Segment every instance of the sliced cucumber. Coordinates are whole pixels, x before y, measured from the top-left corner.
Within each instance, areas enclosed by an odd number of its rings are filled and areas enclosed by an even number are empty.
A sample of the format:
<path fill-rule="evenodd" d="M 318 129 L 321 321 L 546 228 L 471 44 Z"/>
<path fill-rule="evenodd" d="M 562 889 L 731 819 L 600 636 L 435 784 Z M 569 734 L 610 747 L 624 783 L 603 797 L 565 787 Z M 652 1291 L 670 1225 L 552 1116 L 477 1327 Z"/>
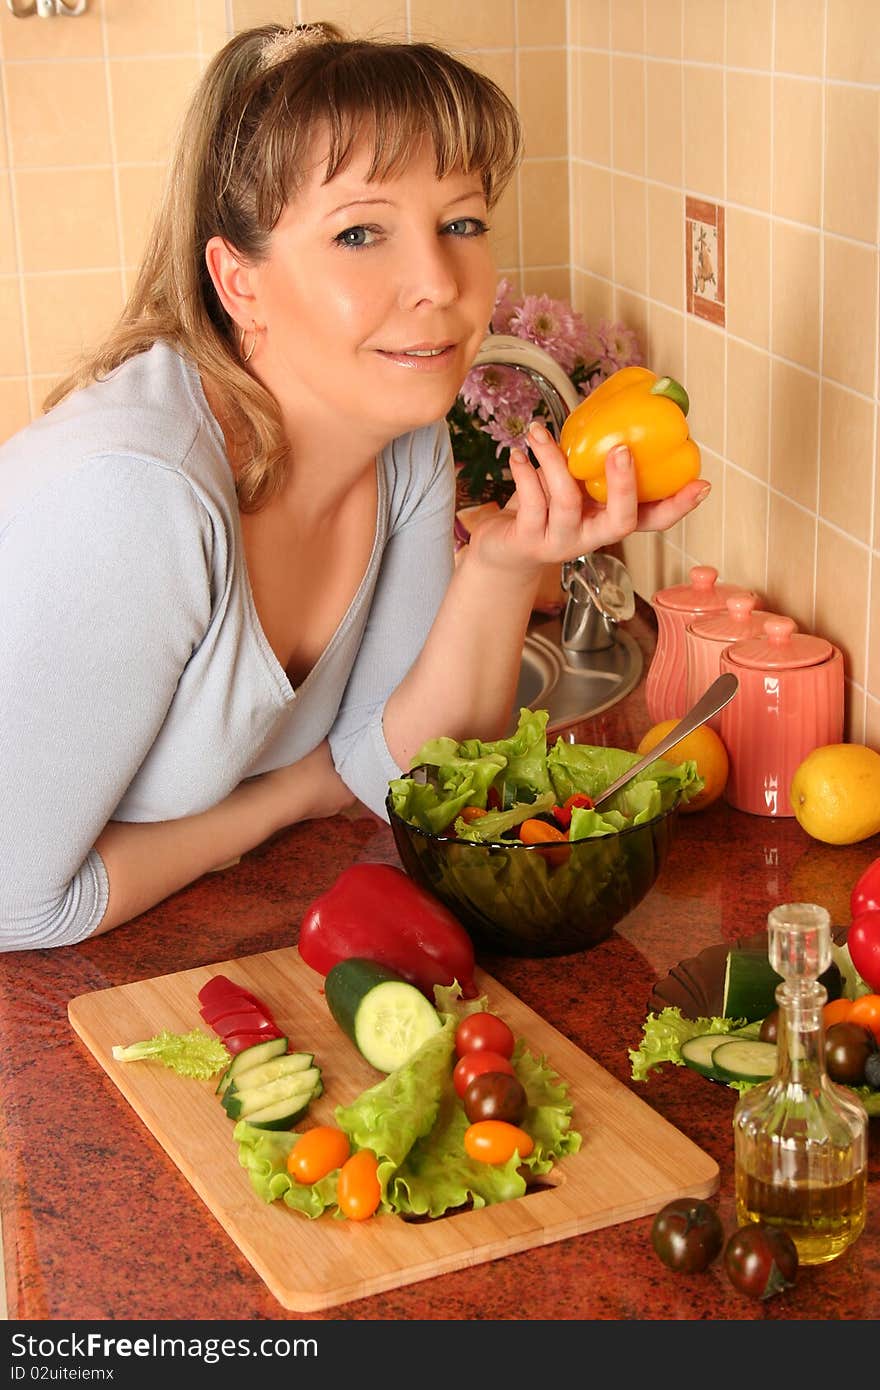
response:
<path fill-rule="evenodd" d="M 233 1080 L 237 1080 L 241 1075 L 249 1070 L 287 1053 L 288 1041 L 287 1037 L 276 1037 L 256 1044 L 237 1053 L 221 1076 L 215 1093 L 222 1095 Z"/>
<path fill-rule="evenodd" d="M 304 1100 L 295 1098 L 279 1101 L 247 1116 L 245 1122 L 252 1126 L 269 1130 L 289 1130 L 307 1110 L 312 1096 Z"/>
<path fill-rule="evenodd" d="M 362 958 L 351 958 L 334 964 L 325 978 L 325 997 L 332 1016 L 370 1065 L 380 1072 L 390 1073 L 409 1060 L 426 1040 L 440 1030 L 442 1025 L 436 1011 L 421 991 L 389 969 Z"/>
<path fill-rule="evenodd" d="M 681 1044 L 681 1056 L 685 1064 L 705 1077 L 718 1081 L 722 1077 L 713 1064 L 713 1054 L 720 1044 L 730 1040 L 729 1034 L 721 1033 L 700 1034 Z"/>
<path fill-rule="evenodd" d="M 285 1077 L 292 1077 L 311 1068 L 314 1063 L 314 1054 L 309 1052 L 285 1053 L 250 1069 L 231 1080 L 224 1093 L 224 1100 L 233 1094 L 261 1087 Z"/>
<path fill-rule="evenodd" d="M 321 1079 L 320 1069 L 312 1067 L 289 1076 L 284 1076 L 262 1086 L 227 1092 L 223 1099 L 224 1108 L 231 1119 L 248 1118 L 251 1114 L 281 1101 L 311 1100 Z"/>
<path fill-rule="evenodd" d="M 775 1074 L 777 1063 L 777 1044 L 741 1038 L 733 1040 L 729 1038 L 714 1048 L 711 1058 L 712 1065 L 722 1079 L 755 1082 L 767 1080 Z"/>

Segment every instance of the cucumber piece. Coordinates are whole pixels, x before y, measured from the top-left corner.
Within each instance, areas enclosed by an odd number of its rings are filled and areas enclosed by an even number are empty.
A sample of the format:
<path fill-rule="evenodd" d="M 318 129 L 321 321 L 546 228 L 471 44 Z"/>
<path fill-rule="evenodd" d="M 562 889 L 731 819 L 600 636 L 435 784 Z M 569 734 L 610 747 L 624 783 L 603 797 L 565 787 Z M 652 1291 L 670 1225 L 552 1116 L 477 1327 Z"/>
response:
<path fill-rule="evenodd" d="M 700 1034 L 681 1044 L 681 1056 L 686 1065 L 709 1079 L 718 1080 L 722 1078 L 713 1063 L 713 1052 L 722 1043 L 730 1040 L 729 1034 L 721 1033 Z"/>
<path fill-rule="evenodd" d="M 758 949 L 732 948 L 727 954 L 723 991 L 722 1016 L 733 1019 L 744 1018 L 749 1022 L 762 1019 L 776 1008 L 775 990 L 783 978 L 771 967 L 767 954 Z M 819 982 L 825 987 L 829 1001 L 840 997 L 842 990 L 842 977 L 836 964 L 832 963 L 819 978 Z"/>
<path fill-rule="evenodd" d="M 718 1046 L 712 1052 L 712 1064 L 722 1079 L 755 1082 L 765 1081 L 775 1075 L 777 1063 L 777 1044 L 763 1042 L 758 1040 L 738 1039 L 729 1038 Z"/>
<path fill-rule="evenodd" d="M 223 1105 L 228 1115 L 235 1120 L 249 1117 L 253 1113 L 281 1101 L 301 1100 L 306 1102 L 312 1098 L 321 1079 L 320 1069 L 313 1067 L 290 1076 L 285 1076 L 263 1086 L 240 1090 L 224 1096 Z"/>
<path fill-rule="evenodd" d="M 315 1054 L 307 1052 L 285 1053 L 248 1070 L 231 1080 L 224 1093 L 224 1097 L 261 1087 L 284 1077 L 294 1076 L 313 1067 Z"/>
<path fill-rule="evenodd" d="M 369 960 L 354 957 L 339 962 L 330 969 L 324 983 L 326 1002 L 333 1018 L 354 1044 L 368 1063 L 378 1071 L 390 1073 L 409 1060 L 425 1041 L 439 1031 L 442 1025 L 436 1011 L 422 992 L 394 972 Z"/>
<path fill-rule="evenodd" d="M 245 1072 L 262 1064 L 287 1053 L 288 1041 L 287 1037 L 274 1037 L 263 1042 L 258 1043 L 237 1053 L 221 1076 L 216 1089 L 216 1094 L 222 1095 L 233 1080 L 237 1079 Z"/>
<path fill-rule="evenodd" d="M 268 1130 L 289 1130 L 308 1109 L 312 1096 L 304 1101 L 300 1098 L 279 1101 L 247 1116 L 245 1122 L 250 1125 Z"/>

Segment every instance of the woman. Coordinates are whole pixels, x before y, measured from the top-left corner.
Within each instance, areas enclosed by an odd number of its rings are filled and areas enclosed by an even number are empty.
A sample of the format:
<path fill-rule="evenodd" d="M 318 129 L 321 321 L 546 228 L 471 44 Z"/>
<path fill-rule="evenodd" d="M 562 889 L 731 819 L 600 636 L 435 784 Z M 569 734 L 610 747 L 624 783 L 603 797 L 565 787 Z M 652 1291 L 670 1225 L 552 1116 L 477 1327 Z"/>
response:
<path fill-rule="evenodd" d="M 4 783 L 0 820 L 0 939 L 5 950 L 72 944 L 122 924 L 201 875 L 299 820 L 333 815 L 358 797 L 382 815 L 385 789 L 430 736 L 498 737 L 509 719 L 525 631 L 543 567 L 614 541 L 635 529 L 671 526 L 699 501 L 699 483 L 665 502 L 638 509 L 628 451 L 611 458 L 608 506 L 589 504 L 546 431 L 530 435 L 538 469 L 520 452 L 510 459 L 517 494 L 497 519 L 481 528 L 452 573 L 453 474 L 445 418 L 489 324 L 496 278 L 487 243 L 487 217 L 516 165 L 521 140 L 515 111 L 495 85 L 432 46 L 346 41 L 331 27 L 265 27 L 238 35 L 214 59 L 191 105 L 147 257 L 122 318 L 100 349 L 49 398 L 47 413 L 0 449 L 0 738 Z"/>

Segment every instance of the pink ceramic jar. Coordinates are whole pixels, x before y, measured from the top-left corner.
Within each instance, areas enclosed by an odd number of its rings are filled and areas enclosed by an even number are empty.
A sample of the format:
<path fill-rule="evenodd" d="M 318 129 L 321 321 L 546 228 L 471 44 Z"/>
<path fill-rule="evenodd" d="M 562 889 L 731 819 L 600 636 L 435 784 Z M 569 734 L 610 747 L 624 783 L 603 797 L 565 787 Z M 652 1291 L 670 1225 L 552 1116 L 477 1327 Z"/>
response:
<path fill-rule="evenodd" d="M 693 620 L 686 628 L 687 679 L 686 684 L 686 708 L 690 708 L 721 672 L 721 656 L 724 648 L 735 642 L 764 635 L 764 621 L 781 615 L 757 609 L 758 595 L 750 590 L 728 596 L 724 610 Z M 721 711 L 706 722 L 720 734 L 721 715 Z"/>
<path fill-rule="evenodd" d="M 687 671 L 686 628 L 695 618 L 724 609 L 728 597 L 743 590 L 733 585 L 717 583 L 718 571 L 710 566 L 693 566 L 689 575 L 690 582 L 657 591 L 651 601 L 658 621 L 658 634 L 655 652 L 647 673 L 645 691 L 648 712 L 652 723 L 679 718 L 687 711 Z"/>
<path fill-rule="evenodd" d="M 734 672 L 739 682 L 737 693 L 721 713 L 720 734 L 730 758 L 730 771 L 724 796 L 732 807 L 758 815 L 783 817 L 795 815 L 790 802 L 790 787 L 796 769 L 814 748 L 842 741 L 844 717 L 843 657 L 839 649 L 820 637 L 797 633 L 793 619 L 780 617 L 765 621 L 763 637 L 743 640 L 723 649 L 720 670 Z"/>

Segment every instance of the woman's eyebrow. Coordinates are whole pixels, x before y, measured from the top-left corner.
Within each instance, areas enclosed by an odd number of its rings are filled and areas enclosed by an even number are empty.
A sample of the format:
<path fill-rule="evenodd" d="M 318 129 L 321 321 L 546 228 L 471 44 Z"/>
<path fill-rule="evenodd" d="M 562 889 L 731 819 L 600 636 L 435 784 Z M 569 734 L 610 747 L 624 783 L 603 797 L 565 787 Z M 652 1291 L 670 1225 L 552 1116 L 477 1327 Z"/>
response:
<path fill-rule="evenodd" d="M 384 206 L 393 207 L 398 205 L 394 199 L 387 197 L 369 197 L 365 196 L 351 199 L 331 209 L 325 216 L 325 220 L 355 208 L 370 206 Z M 478 198 L 482 200 L 484 196 L 482 188 L 475 188 L 460 191 L 450 198 L 441 211 L 472 198 Z"/>

